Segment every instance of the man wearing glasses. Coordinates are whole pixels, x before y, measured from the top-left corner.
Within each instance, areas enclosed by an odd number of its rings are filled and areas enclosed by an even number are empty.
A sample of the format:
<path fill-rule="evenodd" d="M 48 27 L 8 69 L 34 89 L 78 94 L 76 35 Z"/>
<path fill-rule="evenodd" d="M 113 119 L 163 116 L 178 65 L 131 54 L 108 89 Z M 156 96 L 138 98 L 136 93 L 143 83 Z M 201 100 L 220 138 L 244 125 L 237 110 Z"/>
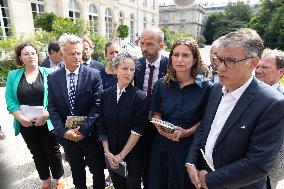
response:
<path fill-rule="evenodd" d="M 263 42 L 259 36 L 254 30 L 244 28 L 228 34 L 221 38 L 217 53 L 213 60 L 217 68 L 220 84 L 216 84 L 213 90 L 200 128 L 197 132 L 188 154 L 186 162 L 186 167 L 192 182 L 196 188 L 211 189 L 237 188 L 242 189 L 265 189 L 267 175 L 271 168 L 278 154 L 283 141 L 284 133 L 284 99 L 282 95 L 253 77 L 252 73 L 258 63 L 261 54 L 264 48 Z"/>

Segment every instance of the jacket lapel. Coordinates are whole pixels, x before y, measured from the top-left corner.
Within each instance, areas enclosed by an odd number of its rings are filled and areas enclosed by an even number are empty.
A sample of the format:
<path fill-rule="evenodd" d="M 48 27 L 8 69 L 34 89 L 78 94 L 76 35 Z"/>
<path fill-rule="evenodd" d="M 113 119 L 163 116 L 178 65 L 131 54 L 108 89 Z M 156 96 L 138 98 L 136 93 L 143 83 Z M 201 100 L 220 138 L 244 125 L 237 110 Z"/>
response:
<path fill-rule="evenodd" d="M 78 80 L 76 90 L 76 95 L 75 102 L 79 94 L 83 91 L 84 91 L 84 90 L 86 83 L 87 79 L 86 81 L 87 75 L 86 68 L 82 65 L 81 64 L 79 71 Z"/>
<path fill-rule="evenodd" d="M 68 106 L 70 110 L 70 105 L 67 86 L 66 72 L 65 68 L 61 68 L 57 75 L 58 75 L 59 79 L 56 80 L 59 82 L 59 83 L 62 94 L 63 97 L 65 101 L 68 105 Z"/>
<path fill-rule="evenodd" d="M 256 92 L 255 88 L 256 84 L 256 80 L 254 78 L 251 83 L 241 96 L 237 103 L 230 114 L 224 125 L 223 129 L 222 129 L 220 134 L 217 139 L 215 146 L 216 147 L 224 138 L 235 124 L 243 114 L 248 107 L 254 99 L 253 93 L 254 95 Z"/>

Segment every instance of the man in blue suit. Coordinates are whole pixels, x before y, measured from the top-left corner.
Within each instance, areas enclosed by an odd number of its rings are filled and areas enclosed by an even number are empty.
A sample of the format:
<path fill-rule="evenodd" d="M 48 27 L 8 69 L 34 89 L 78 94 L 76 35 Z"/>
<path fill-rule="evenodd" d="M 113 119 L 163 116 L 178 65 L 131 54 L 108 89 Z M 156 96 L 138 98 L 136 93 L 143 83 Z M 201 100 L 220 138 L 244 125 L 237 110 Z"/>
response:
<path fill-rule="evenodd" d="M 151 26 L 144 29 L 141 35 L 140 45 L 143 57 L 139 59 L 140 66 L 138 70 L 136 70 L 134 78 L 134 84 L 137 88 L 146 92 L 149 103 L 150 104 L 153 85 L 157 80 L 161 78 L 166 74 L 168 61 L 168 57 L 161 55 L 161 51 L 164 47 L 164 35 L 160 28 Z M 153 142 L 156 134 L 156 131 L 153 125 L 149 121 L 149 123 L 144 132 L 144 136 L 143 136 L 142 140 L 145 140 L 146 153 L 145 154 L 145 165 L 143 175 L 143 183 L 144 189 L 148 189 L 148 178 L 150 155 L 151 151 Z"/>
<path fill-rule="evenodd" d="M 100 71 L 101 71 L 105 68 L 104 64 L 101 63 L 97 61 L 92 59 L 91 55 L 93 50 L 93 46 L 92 41 L 86 36 L 84 36 L 80 39 L 82 39 L 83 47 L 83 52 L 82 56 L 83 60 L 83 64 L 92 68 L 94 68 Z"/>
<path fill-rule="evenodd" d="M 62 62 L 62 58 L 60 54 L 60 49 L 59 45 L 57 41 L 51 41 L 48 45 L 48 55 L 43 61 L 40 65 L 42 67 L 50 68 L 54 70 L 57 70 L 64 66 L 64 64 Z"/>
<path fill-rule="evenodd" d="M 275 90 L 271 90 L 271 87 L 256 79 L 252 73 L 259 61 L 259 58 L 264 48 L 262 40 L 254 30 L 243 28 L 225 35 L 220 41 L 218 51 L 214 59 L 214 63 L 217 67 L 220 84 L 216 84 L 213 90 L 203 119 L 190 148 L 186 162 L 186 167 L 192 182 L 196 188 L 211 189 L 266 189 L 266 178 L 278 154 L 282 144 L 284 135 L 284 100 L 283 96 Z M 203 157 L 201 151 L 203 151 Z"/>
<path fill-rule="evenodd" d="M 93 175 L 93 187 L 97 189 L 104 189 L 104 157 L 102 145 L 98 140 L 97 125 L 97 120 L 99 113 L 99 94 L 102 88 L 100 76 L 98 71 L 89 67 L 82 65 L 82 55 L 83 47 L 81 39 L 79 37 L 72 35 L 64 35 L 60 37 L 59 42 L 63 59 L 64 59 L 65 67 L 50 75 L 48 79 L 49 104 L 48 109 L 52 123 L 59 138 L 62 139 L 64 150 L 68 158 L 72 173 L 73 181 L 76 189 L 86 189 L 86 177 L 85 166 L 88 165 L 90 171 Z M 87 116 L 86 120 L 80 128 L 72 129 L 65 128 L 65 124 L 67 116 Z"/>

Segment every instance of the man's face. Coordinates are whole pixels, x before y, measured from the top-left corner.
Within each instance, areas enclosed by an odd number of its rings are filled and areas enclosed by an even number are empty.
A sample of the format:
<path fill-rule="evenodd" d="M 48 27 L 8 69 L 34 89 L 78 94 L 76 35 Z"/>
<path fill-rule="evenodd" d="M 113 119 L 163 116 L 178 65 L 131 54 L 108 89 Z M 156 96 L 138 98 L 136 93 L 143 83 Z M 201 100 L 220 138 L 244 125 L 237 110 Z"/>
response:
<path fill-rule="evenodd" d="M 250 58 L 245 56 L 245 49 L 241 47 L 235 47 L 233 48 L 229 47 L 223 48 L 225 47 L 219 47 L 218 50 L 217 56 L 221 61 L 223 63 L 217 63 L 217 69 L 220 83 L 225 87 L 228 92 L 231 92 L 242 86 L 242 85 L 246 83 L 249 78 L 250 78 L 255 67 L 258 62 L 258 57 L 256 57 Z M 233 61 L 237 62 L 234 64 L 228 64 Z M 224 59 L 226 61 L 227 65 L 227 67 L 224 63 Z M 245 59 L 247 60 L 242 60 Z"/>
<path fill-rule="evenodd" d="M 152 32 L 146 31 L 144 31 L 143 33 L 142 31 L 140 45 L 143 57 L 151 63 L 155 62 L 158 59 L 160 50 L 163 48 L 164 45 L 161 41 L 160 43 L 159 37 Z"/>
<path fill-rule="evenodd" d="M 63 50 L 61 52 L 62 57 L 65 63 L 65 64 L 69 71 L 73 71 L 77 69 L 80 65 L 82 62 L 82 54 L 83 48 L 82 44 L 78 43 L 76 44 L 66 43 Z"/>
<path fill-rule="evenodd" d="M 87 61 L 91 56 L 92 50 L 88 42 L 86 41 L 84 41 L 83 44 L 83 56 L 82 57 L 84 61 Z"/>
<path fill-rule="evenodd" d="M 215 57 L 218 51 L 218 48 L 216 47 L 212 47 L 210 51 L 210 60 L 211 66 L 214 71 L 217 71 L 217 67 L 213 64 L 213 57 Z"/>
<path fill-rule="evenodd" d="M 281 78 L 283 74 L 283 69 L 277 69 L 276 64 L 276 57 L 271 55 L 272 56 L 268 55 L 261 58 L 257 66 L 256 67 L 255 73 L 257 78 L 262 81 L 268 84 L 268 85 L 272 85 L 278 82 Z"/>
<path fill-rule="evenodd" d="M 51 50 L 51 52 L 49 56 L 49 57 L 51 60 L 53 64 L 58 64 L 62 61 L 61 52 L 59 51 L 57 52 L 53 50 Z"/>

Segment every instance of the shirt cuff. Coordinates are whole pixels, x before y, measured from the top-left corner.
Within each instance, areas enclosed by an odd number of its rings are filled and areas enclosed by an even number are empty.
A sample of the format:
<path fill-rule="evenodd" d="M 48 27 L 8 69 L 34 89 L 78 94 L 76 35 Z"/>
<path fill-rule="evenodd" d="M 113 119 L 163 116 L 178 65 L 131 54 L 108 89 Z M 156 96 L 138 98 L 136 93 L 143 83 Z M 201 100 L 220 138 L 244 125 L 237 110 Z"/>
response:
<path fill-rule="evenodd" d="M 132 130 L 131 129 L 131 133 L 138 136 L 142 136 L 142 135 Z"/>
<path fill-rule="evenodd" d="M 195 165 L 190 163 L 186 163 L 185 165 L 186 167 L 191 166 L 193 166 L 195 168 L 197 167 Z"/>

